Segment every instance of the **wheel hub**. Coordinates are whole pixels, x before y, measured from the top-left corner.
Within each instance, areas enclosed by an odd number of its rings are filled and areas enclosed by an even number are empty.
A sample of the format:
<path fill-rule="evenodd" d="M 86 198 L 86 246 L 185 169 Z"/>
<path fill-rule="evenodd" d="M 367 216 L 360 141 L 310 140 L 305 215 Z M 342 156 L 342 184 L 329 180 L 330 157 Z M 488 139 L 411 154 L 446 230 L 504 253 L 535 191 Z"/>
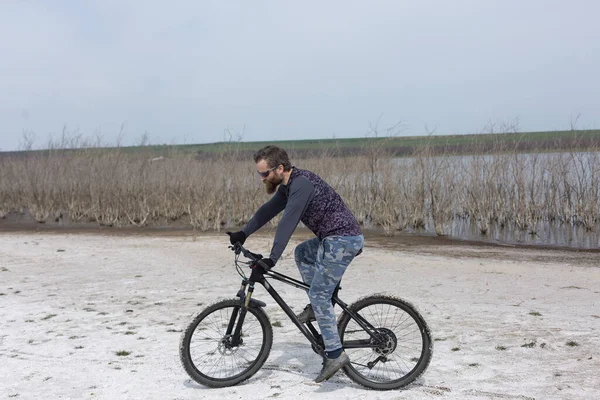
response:
<path fill-rule="evenodd" d="M 386 356 L 394 352 L 397 346 L 397 339 L 394 333 L 390 330 L 386 328 L 377 328 L 377 339 L 372 338 L 370 343 L 377 346 L 373 348 L 374 352 L 375 352 L 381 356 Z"/>
<path fill-rule="evenodd" d="M 233 346 L 232 341 L 234 336 L 230 335 L 225 335 L 219 343 L 218 348 L 219 354 L 228 356 L 233 354 L 236 353 L 239 348 L 239 346 Z M 243 342 L 243 339 L 240 338 L 240 346 Z"/>

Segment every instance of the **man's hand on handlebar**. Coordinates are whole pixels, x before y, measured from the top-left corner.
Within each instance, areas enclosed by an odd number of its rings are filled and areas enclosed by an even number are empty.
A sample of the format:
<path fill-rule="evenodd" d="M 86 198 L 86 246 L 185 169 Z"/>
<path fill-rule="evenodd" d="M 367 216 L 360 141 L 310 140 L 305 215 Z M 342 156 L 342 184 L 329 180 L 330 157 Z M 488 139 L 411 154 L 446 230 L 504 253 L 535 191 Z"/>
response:
<path fill-rule="evenodd" d="M 247 237 L 247 235 L 242 231 L 238 231 L 236 232 L 226 232 L 230 237 L 230 242 L 233 246 L 237 243 L 241 245 L 243 245 Z"/>
<path fill-rule="evenodd" d="M 250 281 L 255 282 L 259 280 L 263 277 L 264 273 L 268 272 L 275 264 L 275 262 L 269 258 L 264 259 L 258 259 L 252 266 L 252 271 L 251 275 L 249 279 Z"/>
<path fill-rule="evenodd" d="M 266 272 L 270 271 L 274 267 L 275 263 L 271 258 L 265 258 L 260 254 L 251 252 L 243 247 L 242 242 L 239 241 L 240 237 L 236 234 L 243 234 L 242 241 L 245 241 L 246 235 L 242 231 L 234 233 L 228 232 L 226 233 L 230 236 L 230 240 L 233 246 L 229 247 L 237 254 L 241 253 L 252 261 L 251 266 L 252 271 L 249 279 L 254 282 L 260 280 Z"/>

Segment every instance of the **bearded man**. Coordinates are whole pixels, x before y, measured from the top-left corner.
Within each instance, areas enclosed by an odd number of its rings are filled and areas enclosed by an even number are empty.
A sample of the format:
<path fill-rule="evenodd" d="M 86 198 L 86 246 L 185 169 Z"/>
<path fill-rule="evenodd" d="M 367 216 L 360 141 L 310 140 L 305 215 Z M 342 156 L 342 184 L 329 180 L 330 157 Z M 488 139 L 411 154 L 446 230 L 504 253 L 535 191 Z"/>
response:
<path fill-rule="evenodd" d="M 304 282 L 310 286 L 308 294 L 311 303 L 297 316 L 303 324 L 316 320 L 320 329 L 325 347 L 325 357 L 322 369 L 315 381 L 321 382 L 330 378 L 341 368 L 349 363 L 350 359 L 343 350 L 337 329 L 336 318 L 331 299 L 334 291 L 351 261 L 362 251 L 364 240 L 359 224 L 338 193 L 313 172 L 293 167 L 286 151 L 276 146 L 266 146 L 253 155 L 257 171 L 268 193 L 273 195 L 271 199 L 261 206 L 245 226 L 239 232 L 229 232 L 231 244 L 244 243 L 248 236 L 254 233 L 282 211 L 283 215 L 278 225 L 269 257 L 261 260 L 253 267 L 263 273 L 273 268 L 281 256 L 297 226 L 300 221 L 317 236 L 295 247 L 295 261 Z"/>

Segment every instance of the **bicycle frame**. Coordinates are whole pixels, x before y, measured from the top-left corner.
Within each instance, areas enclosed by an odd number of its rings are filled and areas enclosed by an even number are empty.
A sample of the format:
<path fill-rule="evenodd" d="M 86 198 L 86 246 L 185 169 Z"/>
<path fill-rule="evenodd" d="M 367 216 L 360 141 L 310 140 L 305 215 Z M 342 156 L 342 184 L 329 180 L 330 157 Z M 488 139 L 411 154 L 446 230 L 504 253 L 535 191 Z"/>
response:
<path fill-rule="evenodd" d="M 309 341 L 317 353 L 324 356 L 324 350 L 319 334 L 314 326 L 310 322 L 305 325 L 301 322 L 285 301 L 265 278 L 266 276 L 296 288 L 304 290 L 308 292 L 311 286 L 305 283 L 274 271 L 268 271 L 260 279 L 255 282 L 245 279 L 242 281 L 242 285 L 237 295 L 241 300 L 241 306 L 238 320 L 237 310 L 232 313 L 226 334 L 232 336 L 232 346 L 238 346 L 241 342 L 241 328 L 243 324 L 248 307 L 252 306 L 252 296 L 254 289 L 254 284 L 259 283 L 264 287 L 269 294 L 283 310 L 289 318 Z M 371 339 L 350 341 L 343 343 L 343 348 L 373 348 L 379 345 L 380 339 L 376 328 L 359 314 L 352 311 L 345 302 L 338 297 L 339 286 L 334 292 L 332 298 L 333 303 L 338 305 L 353 318 L 363 330 L 368 333 Z M 234 248 L 237 254 L 242 253 L 248 258 L 253 261 L 257 261 L 250 252 L 240 246 Z M 258 303 L 263 303 L 253 300 Z"/>

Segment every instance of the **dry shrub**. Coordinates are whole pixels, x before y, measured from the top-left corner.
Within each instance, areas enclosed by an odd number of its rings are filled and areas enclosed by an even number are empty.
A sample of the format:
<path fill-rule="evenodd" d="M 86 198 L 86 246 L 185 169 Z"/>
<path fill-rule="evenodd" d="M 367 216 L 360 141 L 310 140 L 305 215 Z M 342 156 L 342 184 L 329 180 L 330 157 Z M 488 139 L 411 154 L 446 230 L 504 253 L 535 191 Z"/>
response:
<path fill-rule="evenodd" d="M 481 233 L 487 234 L 492 223 L 502 227 L 511 225 L 535 235 L 539 223 L 546 221 L 582 226 L 589 230 L 597 229 L 600 218 L 600 158 L 597 146 L 582 151 L 542 154 L 524 154 L 501 144 L 471 156 L 458 156 L 451 153 L 439 154 L 426 144 L 408 158 L 393 158 L 382 141 L 378 141 L 355 156 L 343 156 L 334 148 L 315 153 L 309 158 L 293 158 L 295 166 L 315 171 L 337 190 L 365 228 L 379 228 L 391 235 L 398 230 L 427 228 L 439 235 L 451 234 L 452 224 L 459 217 L 476 224 Z M 66 218 L 74 222 L 90 222 L 110 226 L 181 225 L 200 230 L 218 230 L 246 223 L 259 206 L 268 200 L 251 159 L 240 155 L 233 143 L 230 149 L 209 159 L 202 159 L 168 148 L 163 149 L 159 156 L 152 146 L 136 152 L 123 148 L 52 149 L 0 157 L 0 219 L 10 211 L 28 212 L 40 223 L 54 219 Z M 475 142 L 470 148 L 478 149 Z"/>

